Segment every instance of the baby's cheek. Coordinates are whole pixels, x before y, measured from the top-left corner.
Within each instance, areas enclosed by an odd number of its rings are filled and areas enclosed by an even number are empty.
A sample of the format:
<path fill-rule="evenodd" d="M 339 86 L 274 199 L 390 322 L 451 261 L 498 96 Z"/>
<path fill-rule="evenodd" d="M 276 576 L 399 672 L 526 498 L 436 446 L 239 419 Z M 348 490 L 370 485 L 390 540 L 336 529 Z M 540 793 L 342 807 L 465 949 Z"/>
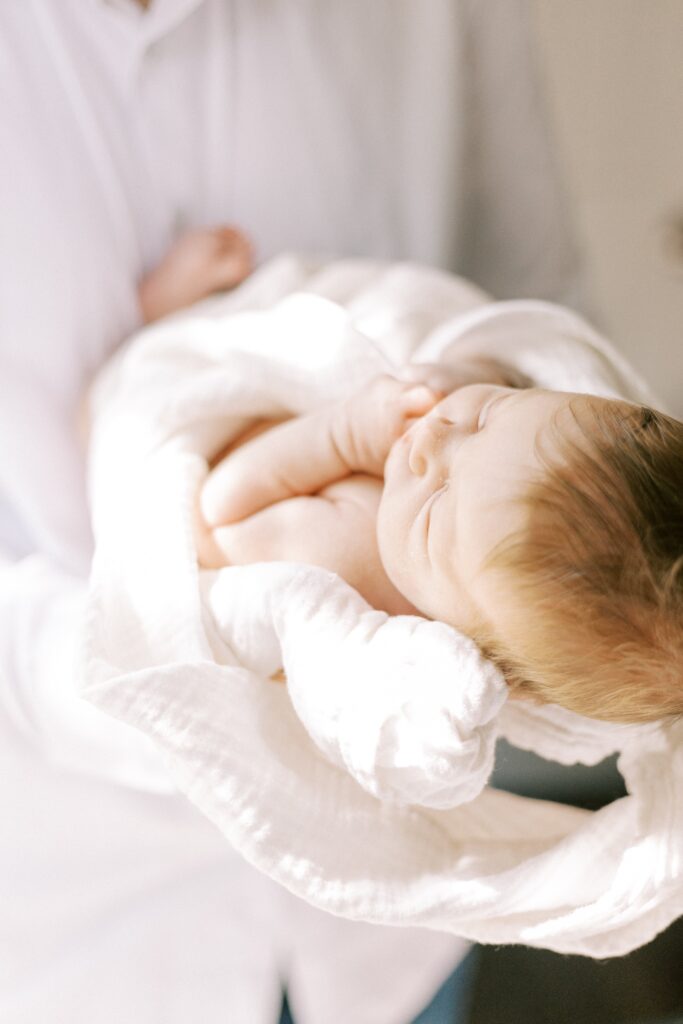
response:
<path fill-rule="evenodd" d="M 395 517 L 392 513 L 392 501 L 389 493 L 389 489 L 385 486 L 378 509 L 376 523 L 376 532 L 380 557 L 385 568 L 389 574 L 390 566 L 394 560 L 393 553 L 395 542 Z"/>
<path fill-rule="evenodd" d="M 389 488 L 385 487 L 378 511 L 376 525 L 378 548 L 382 564 L 391 582 L 409 599 L 413 600 L 413 569 L 409 553 L 407 532 L 403 519 L 405 512 L 401 502 L 393 496 Z"/>

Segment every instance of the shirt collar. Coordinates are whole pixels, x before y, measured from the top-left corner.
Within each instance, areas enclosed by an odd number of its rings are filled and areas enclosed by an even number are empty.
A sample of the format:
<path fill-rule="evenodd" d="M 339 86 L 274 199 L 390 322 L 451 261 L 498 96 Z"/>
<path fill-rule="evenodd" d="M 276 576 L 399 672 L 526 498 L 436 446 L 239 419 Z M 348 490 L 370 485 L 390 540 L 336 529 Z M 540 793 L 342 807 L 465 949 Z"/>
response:
<path fill-rule="evenodd" d="M 131 27 L 138 33 L 143 46 L 149 46 L 173 30 L 207 0 L 152 0 L 147 9 L 142 8 L 133 0 L 96 0 L 97 5 L 129 20 Z"/>

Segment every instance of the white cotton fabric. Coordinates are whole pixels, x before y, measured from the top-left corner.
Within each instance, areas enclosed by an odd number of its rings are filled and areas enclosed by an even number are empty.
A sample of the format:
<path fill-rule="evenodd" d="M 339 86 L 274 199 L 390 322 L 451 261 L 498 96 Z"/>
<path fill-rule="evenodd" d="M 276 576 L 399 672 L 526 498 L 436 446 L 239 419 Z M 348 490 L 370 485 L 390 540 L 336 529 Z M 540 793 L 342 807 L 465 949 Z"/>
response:
<path fill-rule="evenodd" d="M 419 267 L 352 261 L 322 267 L 285 257 L 264 268 L 237 292 L 147 330 L 122 351 L 100 380 L 93 399 L 92 502 L 96 549 L 85 636 L 85 695 L 95 704 L 156 740 L 178 785 L 245 858 L 294 893 L 335 914 L 384 924 L 428 926 L 486 942 L 516 942 L 599 957 L 621 954 L 649 940 L 681 912 L 683 729 L 680 723 L 622 726 L 596 722 L 560 709 L 505 703 L 505 684 L 470 641 L 443 624 L 375 612 L 341 579 L 313 567 L 276 563 L 198 572 L 193 545 L 191 516 L 209 456 L 251 418 L 306 410 L 345 394 L 371 375 L 414 360 L 455 359 L 468 352 L 503 357 L 544 387 L 650 401 L 646 388 L 613 349 L 576 315 L 542 302 L 489 303 L 484 294 L 455 278 Z M 485 789 L 497 734 L 559 762 L 594 764 L 616 750 L 630 795 L 594 814 Z M 288 680 L 287 691 L 269 678 L 283 664 Z"/>

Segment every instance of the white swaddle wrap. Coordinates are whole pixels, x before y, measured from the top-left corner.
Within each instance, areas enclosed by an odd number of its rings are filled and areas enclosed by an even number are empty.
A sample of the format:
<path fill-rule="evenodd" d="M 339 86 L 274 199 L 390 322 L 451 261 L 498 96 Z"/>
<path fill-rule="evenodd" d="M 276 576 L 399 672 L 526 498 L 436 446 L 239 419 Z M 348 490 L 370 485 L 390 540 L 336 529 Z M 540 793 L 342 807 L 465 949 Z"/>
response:
<path fill-rule="evenodd" d="M 370 377 L 410 360 L 438 361 L 473 353 L 502 357 L 542 386 L 651 401 L 636 375 L 584 321 L 560 307 L 528 301 L 495 304 L 467 283 L 430 269 L 353 261 L 323 267 L 284 257 L 265 267 L 236 292 L 145 331 L 105 370 L 93 394 L 91 493 L 96 545 L 85 638 L 85 696 L 98 706 L 149 735 L 161 746 L 177 784 L 248 860 L 297 894 L 327 911 L 380 923 L 430 926 L 486 942 L 518 942 L 593 956 L 618 955 L 646 942 L 682 912 L 681 858 L 683 851 L 683 723 L 622 726 L 599 723 L 556 708 L 507 702 L 504 681 L 471 641 L 441 623 L 377 612 L 337 576 L 312 567 L 280 562 L 198 572 L 192 534 L 193 509 L 209 458 L 253 419 L 302 412 L 349 393 Z M 594 764 L 615 751 L 630 794 L 595 814 L 487 789 L 497 735 L 558 762 Z M 284 665 L 287 689 L 268 679 Z"/>

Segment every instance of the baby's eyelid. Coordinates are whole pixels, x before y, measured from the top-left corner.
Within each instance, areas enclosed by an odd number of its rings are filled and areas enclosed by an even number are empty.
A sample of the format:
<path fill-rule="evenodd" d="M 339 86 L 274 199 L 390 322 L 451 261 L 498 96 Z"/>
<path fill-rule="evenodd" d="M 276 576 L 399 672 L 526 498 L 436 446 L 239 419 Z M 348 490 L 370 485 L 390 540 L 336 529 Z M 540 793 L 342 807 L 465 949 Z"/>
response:
<path fill-rule="evenodd" d="M 504 395 L 499 395 L 492 398 L 487 402 L 484 405 L 480 411 L 477 422 L 477 430 L 481 430 L 486 424 L 489 412 L 493 406 L 503 401 L 508 396 Z"/>
<path fill-rule="evenodd" d="M 488 400 L 482 408 L 479 413 L 477 421 L 477 431 L 481 430 L 485 426 L 488 412 L 492 404 L 492 400 Z"/>

